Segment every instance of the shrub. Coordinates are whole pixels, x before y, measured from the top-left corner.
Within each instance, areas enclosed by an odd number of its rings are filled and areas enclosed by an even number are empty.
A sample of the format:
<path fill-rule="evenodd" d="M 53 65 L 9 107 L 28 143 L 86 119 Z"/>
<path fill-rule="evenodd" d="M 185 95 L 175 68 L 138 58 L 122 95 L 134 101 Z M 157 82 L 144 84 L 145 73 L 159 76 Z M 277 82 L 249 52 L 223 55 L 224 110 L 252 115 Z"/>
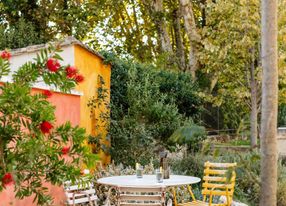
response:
<path fill-rule="evenodd" d="M 191 124 L 189 123 L 178 129 L 174 132 L 170 138 L 170 140 L 177 143 L 178 144 L 182 145 L 186 144 L 188 147 L 189 152 L 198 152 L 201 148 L 203 142 L 206 138 L 206 131 L 204 127 L 196 125 L 197 124 Z"/>
<path fill-rule="evenodd" d="M 285 126 L 286 124 L 286 105 L 285 103 L 281 103 L 280 105 L 279 103 L 278 112 L 278 125 L 281 126 Z"/>
<path fill-rule="evenodd" d="M 7 82 L 0 86 L 1 93 L 0 100 L 0 162 L 0 191 L 6 188 L 7 185 L 13 184 L 15 188 L 15 193 L 17 198 L 23 198 L 35 194 L 35 200 L 40 205 L 51 204 L 51 199 L 46 193 L 47 188 L 43 187 L 43 182 L 49 182 L 53 184 L 61 185 L 64 180 L 69 179 L 73 180 L 80 175 L 80 171 L 79 167 L 89 156 L 87 148 L 84 146 L 85 132 L 84 128 L 72 127 L 69 122 L 59 126 L 54 125 L 56 118 L 54 114 L 55 108 L 47 100 L 52 93 L 45 91 L 41 93 L 32 94 L 32 85 L 41 79 L 48 85 L 52 85 L 63 91 L 69 91 L 76 86 L 77 83 L 75 79 L 66 78 L 65 66 L 60 66 L 58 60 L 62 60 L 58 53 L 60 51 L 52 46 L 41 51 L 34 62 L 28 62 L 21 66 L 17 71 L 12 74 L 10 73 L 9 54 L 7 51 L 1 52 L 0 63 L 0 77 L 9 75 L 13 78 L 11 83 Z M 69 156 L 69 161 L 65 161 L 65 156 Z"/>
<path fill-rule="evenodd" d="M 105 54 L 107 62 L 112 63 L 111 90 L 111 123 L 110 127 L 111 145 L 111 155 L 114 161 L 123 163 L 125 166 L 130 165 L 134 165 L 136 161 L 145 164 L 153 157 L 158 146 L 162 146 L 168 149 L 172 149 L 177 142 L 170 141 L 170 136 L 181 126 L 192 117 L 197 117 L 200 112 L 200 99 L 196 93 L 196 84 L 192 83 L 190 75 L 171 71 L 162 71 L 150 65 L 139 64 L 129 61 L 125 61 L 115 58 L 110 54 Z"/>
<path fill-rule="evenodd" d="M 8 26 L 5 24 L 0 24 L 0 50 L 3 49 L 8 48 L 12 49 L 25 47 L 30 45 L 44 43 L 50 40 L 50 38 L 47 38 L 47 34 L 45 37 L 39 35 L 33 23 L 26 21 L 22 18 L 21 17 L 18 21 Z"/>

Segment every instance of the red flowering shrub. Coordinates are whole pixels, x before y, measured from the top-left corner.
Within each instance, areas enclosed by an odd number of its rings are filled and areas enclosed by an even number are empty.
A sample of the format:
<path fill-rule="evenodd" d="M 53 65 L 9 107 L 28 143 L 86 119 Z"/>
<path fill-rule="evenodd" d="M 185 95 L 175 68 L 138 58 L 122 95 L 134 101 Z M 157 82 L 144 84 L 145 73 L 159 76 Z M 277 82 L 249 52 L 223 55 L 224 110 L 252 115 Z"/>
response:
<path fill-rule="evenodd" d="M 80 74 L 78 74 L 77 76 L 76 74 L 75 81 L 78 83 L 82 83 L 84 80 L 84 76 Z"/>
<path fill-rule="evenodd" d="M 74 79 L 77 83 L 82 83 L 84 80 L 84 76 L 80 74 L 78 74 L 78 70 L 74 67 L 72 66 L 68 66 L 65 71 L 66 71 L 66 77 L 70 79 Z"/>
<path fill-rule="evenodd" d="M 42 93 L 46 98 L 50 98 L 52 96 L 52 92 L 49 90 L 44 90 Z"/>
<path fill-rule="evenodd" d="M 8 185 L 14 184 L 12 183 L 14 182 L 13 177 L 11 173 L 6 173 L 2 178 L 2 183 L 4 187 Z"/>
<path fill-rule="evenodd" d="M 66 71 L 66 76 L 69 78 L 73 78 L 77 73 L 77 69 L 76 68 L 72 66 L 68 66 L 65 71 Z"/>
<path fill-rule="evenodd" d="M 58 61 L 58 60 L 51 58 L 49 60 L 48 58 L 46 65 L 49 71 L 53 72 L 57 72 L 61 66 L 59 62 Z"/>
<path fill-rule="evenodd" d="M 53 126 L 50 122 L 46 121 L 43 121 L 40 125 L 40 131 L 41 129 L 42 133 L 46 134 L 44 133 L 50 133 L 50 131 L 53 127 Z"/>
<path fill-rule="evenodd" d="M 9 60 L 11 58 L 11 54 L 7 51 L 5 50 L 3 51 L 2 51 L 0 55 L 2 59 L 4 59 Z"/>
<path fill-rule="evenodd" d="M 6 53 L 1 52 L 0 65 L 0 78 L 8 74 L 12 79 L 12 83 L 8 83 L 1 85 L 0 90 L 0 152 L 1 156 L 0 167 L 0 192 L 4 189 L 6 185 L 13 183 L 15 186 L 15 194 L 17 198 L 23 198 L 26 196 L 35 195 L 38 205 L 52 205 L 51 199 L 47 194 L 42 182 L 49 182 L 53 184 L 61 185 L 65 179 L 73 180 L 80 176 L 80 165 L 84 164 L 90 165 L 88 160 L 92 156 L 84 145 L 84 142 L 86 138 L 84 129 L 77 127 L 72 127 L 69 122 L 59 126 L 54 126 L 52 123 L 56 122 L 54 106 L 47 101 L 47 97 L 51 96 L 51 91 L 43 91 L 43 93 L 33 94 L 31 86 L 39 81 L 43 81 L 48 86 L 53 86 L 64 92 L 69 92 L 77 85 L 78 81 L 73 78 L 68 78 L 65 71 L 66 67 L 62 67 L 59 63 L 60 57 L 57 48 L 50 47 L 41 52 L 37 57 L 34 62 L 29 62 L 23 65 L 12 75 L 10 71 L 10 65 L 8 59 L 11 57 Z M 62 155 L 69 154 L 70 161 L 64 162 L 58 152 L 61 151 Z M 69 69 L 68 72 L 73 74 L 73 69 Z M 62 147 L 62 145 L 73 145 L 69 147 Z"/>
<path fill-rule="evenodd" d="M 63 147 L 61 151 L 62 155 L 67 155 L 69 153 L 70 149 L 70 147 L 66 146 L 64 147 Z"/>

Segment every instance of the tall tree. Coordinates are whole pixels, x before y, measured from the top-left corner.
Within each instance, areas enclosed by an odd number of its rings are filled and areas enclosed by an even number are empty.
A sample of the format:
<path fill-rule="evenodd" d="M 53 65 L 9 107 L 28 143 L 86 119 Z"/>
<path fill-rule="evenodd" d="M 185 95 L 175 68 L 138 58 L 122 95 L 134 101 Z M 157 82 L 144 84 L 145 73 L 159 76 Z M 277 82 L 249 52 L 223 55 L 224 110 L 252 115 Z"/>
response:
<path fill-rule="evenodd" d="M 257 65 L 255 65 L 256 59 L 255 61 L 254 47 L 251 51 L 252 57 L 250 67 L 250 90 L 251 106 L 250 123 L 250 127 L 251 133 L 250 131 L 251 137 L 250 136 L 251 143 L 251 147 L 253 148 L 257 147 L 258 129 L 258 93 L 256 76 L 255 72 L 256 72 Z"/>
<path fill-rule="evenodd" d="M 182 16 L 180 11 L 178 2 L 171 1 L 173 11 L 172 15 L 173 23 L 174 37 L 175 47 L 178 65 L 179 69 L 182 71 L 186 70 L 185 65 L 186 67 L 185 51 L 185 47 L 183 41 L 182 34 L 184 34 L 181 28 L 181 20 Z"/>
<path fill-rule="evenodd" d="M 164 17 L 164 13 L 163 0 L 152 0 L 152 4 L 151 2 L 153 12 L 153 16 L 155 25 L 157 29 L 157 33 L 159 37 L 159 42 L 161 50 L 161 52 L 166 53 L 164 52 L 171 53 L 173 52 L 170 40 L 170 37 L 167 29 L 166 22 Z"/>
<path fill-rule="evenodd" d="M 184 13 L 182 12 L 179 0 L 107 0 L 97 3 L 97 9 L 107 11 L 100 14 L 100 24 L 97 24 L 95 32 L 88 37 L 96 48 L 100 48 L 114 51 L 119 55 L 129 55 L 142 62 L 151 62 L 168 69 L 173 69 L 186 70 L 187 60 L 186 54 L 192 48 L 196 48 L 190 46 L 183 19 Z M 193 26 L 197 23 L 201 24 L 200 18 L 202 14 L 199 4 L 205 0 L 193 2 L 192 14 L 194 19 Z"/>
<path fill-rule="evenodd" d="M 262 107 L 261 130 L 261 154 L 262 158 L 261 163 L 261 189 L 260 206 L 276 206 L 277 202 L 276 194 L 277 192 L 277 139 L 277 116 L 278 94 L 278 63 L 277 40 L 278 27 L 277 18 L 277 0 L 262 0 L 261 12 L 262 14 L 261 26 L 262 30 L 262 66 L 263 70 L 262 89 Z"/>
<path fill-rule="evenodd" d="M 180 0 L 180 2 L 182 13 L 184 19 L 184 23 L 185 29 L 189 39 L 190 48 L 189 49 L 189 58 L 188 69 L 191 73 L 194 78 L 197 70 L 199 66 L 198 64 L 197 51 L 197 45 L 199 41 L 200 43 L 201 38 L 197 30 L 197 28 L 194 15 L 192 1 L 188 0 Z"/>
<path fill-rule="evenodd" d="M 231 124 L 232 128 L 238 128 L 241 120 L 246 116 L 250 120 L 252 148 L 257 145 L 257 141 L 258 131 L 257 127 L 258 123 L 259 104 L 261 97 L 259 88 L 261 76 L 260 57 L 260 29 L 259 0 L 251 0 L 247 1 L 237 0 L 230 1 L 226 0 L 219 0 L 214 3 L 209 3 L 206 11 L 207 19 L 205 27 L 202 30 L 202 43 L 204 47 L 199 54 L 201 64 L 203 64 L 202 71 L 209 75 L 210 79 L 209 91 L 215 94 L 216 98 L 221 99 L 219 105 L 232 104 L 241 111 L 241 106 L 245 107 L 244 114 L 238 111 L 238 124 Z M 234 122 L 234 118 L 229 120 Z"/>

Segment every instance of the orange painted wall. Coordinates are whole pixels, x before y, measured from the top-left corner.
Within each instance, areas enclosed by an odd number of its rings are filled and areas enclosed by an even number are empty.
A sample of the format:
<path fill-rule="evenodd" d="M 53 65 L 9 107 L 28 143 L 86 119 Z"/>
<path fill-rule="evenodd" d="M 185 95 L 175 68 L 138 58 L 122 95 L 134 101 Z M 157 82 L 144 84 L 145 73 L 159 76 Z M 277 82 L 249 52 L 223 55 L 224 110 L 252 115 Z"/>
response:
<path fill-rule="evenodd" d="M 93 127 L 94 127 L 94 119 L 90 115 L 90 108 L 87 106 L 89 99 L 96 95 L 97 88 L 98 84 L 98 77 L 100 74 L 103 78 L 105 83 L 105 87 L 108 88 L 108 96 L 107 100 L 110 100 L 110 89 L 111 65 L 105 65 L 102 59 L 85 49 L 75 44 L 75 65 L 80 71 L 80 73 L 84 75 L 85 81 L 77 86 L 77 90 L 83 93 L 83 95 L 81 98 L 81 104 L 80 109 L 81 113 L 80 118 L 80 126 L 86 128 L 87 133 L 95 135 Z M 100 156 L 103 163 L 107 163 L 110 161 L 110 157 L 101 152 Z M 104 144 L 109 144 L 109 142 L 103 141 Z M 98 116 L 98 113 L 94 114 Z M 107 133 L 104 130 L 103 133 Z"/>
<path fill-rule="evenodd" d="M 82 98 L 78 95 L 59 93 L 61 92 L 53 92 L 53 95 L 49 98 L 47 100 L 52 103 L 51 104 L 55 106 L 56 125 L 64 124 L 65 122 L 70 121 L 73 126 L 81 125 L 80 124 L 80 98 Z M 41 92 L 44 90 L 37 89 L 33 89 L 33 92 Z"/>

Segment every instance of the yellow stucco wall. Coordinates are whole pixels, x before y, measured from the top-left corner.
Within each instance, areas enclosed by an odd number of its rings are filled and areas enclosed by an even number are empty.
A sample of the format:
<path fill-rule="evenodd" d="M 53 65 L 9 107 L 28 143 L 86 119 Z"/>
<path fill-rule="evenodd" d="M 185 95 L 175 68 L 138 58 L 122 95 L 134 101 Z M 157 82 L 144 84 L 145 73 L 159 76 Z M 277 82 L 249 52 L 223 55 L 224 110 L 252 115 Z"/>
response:
<path fill-rule="evenodd" d="M 99 75 L 103 77 L 105 85 L 104 85 L 108 90 L 108 95 L 107 100 L 109 103 L 110 97 L 110 86 L 111 70 L 111 66 L 103 64 L 103 60 L 98 56 L 85 49 L 78 45 L 74 45 L 74 53 L 75 65 L 80 71 L 80 72 L 85 78 L 84 82 L 78 85 L 76 89 L 84 94 L 81 96 L 80 109 L 80 126 L 86 128 L 87 135 L 88 134 L 96 135 L 99 132 L 106 134 L 106 131 L 95 131 L 94 126 L 95 128 L 95 119 L 97 119 L 100 113 L 96 110 L 94 118 L 90 116 L 90 109 L 87 105 L 90 99 L 97 94 L 97 88 L 99 85 Z M 103 163 L 110 163 L 110 156 L 105 155 L 101 150 L 100 156 Z M 104 140 L 102 143 L 109 145 L 110 143 Z M 98 125 L 103 123 L 97 122 Z"/>

